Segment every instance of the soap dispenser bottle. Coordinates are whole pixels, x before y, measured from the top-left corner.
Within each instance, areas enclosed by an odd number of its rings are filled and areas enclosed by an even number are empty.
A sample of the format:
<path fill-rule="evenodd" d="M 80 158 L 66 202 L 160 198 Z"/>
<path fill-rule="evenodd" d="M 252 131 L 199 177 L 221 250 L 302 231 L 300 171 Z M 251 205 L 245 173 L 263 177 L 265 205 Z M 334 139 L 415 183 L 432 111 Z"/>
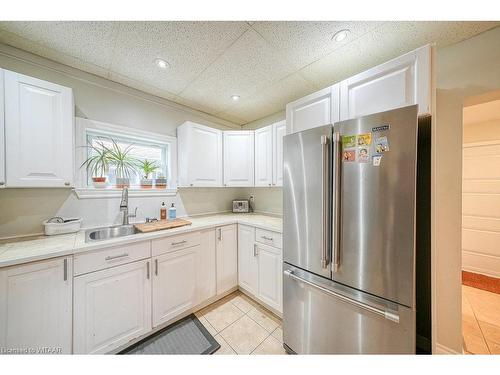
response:
<path fill-rule="evenodd" d="M 162 220 L 166 220 L 167 218 L 167 208 L 165 204 L 165 202 L 162 202 L 160 209 L 160 219 Z"/>
<path fill-rule="evenodd" d="M 170 208 L 168 210 L 168 216 L 169 220 L 175 220 L 176 218 L 176 208 L 174 207 L 174 203 L 172 203 Z"/>

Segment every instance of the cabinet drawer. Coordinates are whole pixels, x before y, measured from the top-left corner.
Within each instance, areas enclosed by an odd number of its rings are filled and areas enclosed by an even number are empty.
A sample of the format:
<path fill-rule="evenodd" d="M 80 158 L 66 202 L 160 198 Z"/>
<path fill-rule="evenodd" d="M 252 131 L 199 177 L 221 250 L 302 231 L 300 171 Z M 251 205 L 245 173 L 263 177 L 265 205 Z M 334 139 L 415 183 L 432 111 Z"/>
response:
<path fill-rule="evenodd" d="M 153 240 L 152 243 L 152 252 L 153 256 L 155 256 L 166 253 L 198 245 L 200 244 L 200 232 L 193 232 L 179 235 L 165 238 Z"/>
<path fill-rule="evenodd" d="M 255 237 L 256 242 L 260 242 L 261 243 L 279 248 L 282 248 L 282 234 L 275 232 L 262 229 L 256 228 Z"/>
<path fill-rule="evenodd" d="M 138 260 L 149 258 L 151 255 L 150 242 L 148 241 L 127 245 L 123 245 L 96 251 L 89 253 L 74 256 L 74 274 L 75 276 L 108 268 Z"/>

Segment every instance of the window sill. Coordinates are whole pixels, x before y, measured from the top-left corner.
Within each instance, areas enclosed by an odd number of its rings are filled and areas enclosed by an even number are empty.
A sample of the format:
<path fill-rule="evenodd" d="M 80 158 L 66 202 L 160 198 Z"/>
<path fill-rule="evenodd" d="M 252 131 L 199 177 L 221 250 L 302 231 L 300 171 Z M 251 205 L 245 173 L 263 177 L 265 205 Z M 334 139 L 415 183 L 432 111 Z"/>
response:
<path fill-rule="evenodd" d="M 74 190 L 76 194 L 79 199 L 87 199 L 110 198 L 121 197 L 122 193 L 122 188 L 97 188 L 89 187 L 87 188 L 75 188 Z M 177 188 L 170 188 L 158 189 L 154 188 L 148 189 L 144 189 L 131 187 L 129 190 L 129 197 L 149 197 L 156 196 L 160 197 L 165 196 L 176 196 L 177 192 Z"/>

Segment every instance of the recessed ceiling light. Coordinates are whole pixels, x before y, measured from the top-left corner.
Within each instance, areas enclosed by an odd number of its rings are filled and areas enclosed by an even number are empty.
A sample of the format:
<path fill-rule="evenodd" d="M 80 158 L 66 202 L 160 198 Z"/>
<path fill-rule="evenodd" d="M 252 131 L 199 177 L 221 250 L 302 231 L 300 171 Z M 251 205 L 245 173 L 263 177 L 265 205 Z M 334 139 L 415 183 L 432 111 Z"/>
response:
<path fill-rule="evenodd" d="M 347 29 L 343 29 L 345 30 L 341 30 L 335 33 L 332 38 L 334 41 L 339 42 L 343 41 L 348 35 L 350 31 Z"/>
<path fill-rule="evenodd" d="M 157 58 L 155 61 L 156 64 L 159 68 L 164 69 L 168 68 L 169 66 L 168 62 L 160 58 Z"/>
<path fill-rule="evenodd" d="M 240 98 L 240 96 L 238 95 L 232 95 L 231 98 L 233 101 L 238 101 Z"/>

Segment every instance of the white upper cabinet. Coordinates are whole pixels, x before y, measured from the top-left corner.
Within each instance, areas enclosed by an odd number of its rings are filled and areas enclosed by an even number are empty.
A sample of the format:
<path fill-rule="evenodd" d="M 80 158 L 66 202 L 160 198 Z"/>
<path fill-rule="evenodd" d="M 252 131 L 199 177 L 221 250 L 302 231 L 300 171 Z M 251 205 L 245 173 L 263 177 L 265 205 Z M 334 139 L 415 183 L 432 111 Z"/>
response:
<path fill-rule="evenodd" d="M 217 187 L 222 186 L 222 132 L 219 130 L 191 122 L 187 122 L 177 128 L 178 148 L 178 164 L 179 186 L 184 187 Z"/>
<path fill-rule="evenodd" d="M 273 182 L 273 124 L 265 127 L 255 130 L 255 186 L 272 186 Z"/>
<path fill-rule="evenodd" d="M 0 188 L 5 187 L 6 178 L 5 173 L 5 133 L 4 110 L 4 70 L 0 69 Z"/>
<path fill-rule="evenodd" d="M 0 347 L 5 349 L 24 348 L 53 348 L 60 351 L 51 354 L 70 354 L 72 350 L 72 298 L 73 286 L 72 257 L 68 257 L 0 269 Z M 33 354 L 45 354 L 37 352 Z"/>
<path fill-rule="evenodd" d="M 224 174 L 224 186 L 254 186 L 254 131 L 224 131 L 223 134 Z"/>
<path fill-rule="evenodd" d="M 273 185 L 278 186 L 283 186 L 283 138 L 286 134 L 286 121 L 284 120 L 277 123 L 273 124 Z"/>
<path fill-rule="evenodd" d="M 6 175 L 6 187 L 68 187 L 73 186 L 74 164 L 74 107 L 72 90 L 66 87 L 13 72 L 4 70 L 5 99 Z"/>
<path fill-rule="evenodd" d="M 290 103 L 286 107 L 286 124 L 287 134 L 298 132 L 308 129 L 324 125 L 331 124 L 339 120 L 339 84 L 333 85 Z"/>
<path fill-rule="evenodd" d="M 340 95 L 341 120 L 345 120 L 414 104 L 419 104 L 419 115 L 431 114 L 431 46 L 426 46 L 349 78 L 341 82 Z"/>

